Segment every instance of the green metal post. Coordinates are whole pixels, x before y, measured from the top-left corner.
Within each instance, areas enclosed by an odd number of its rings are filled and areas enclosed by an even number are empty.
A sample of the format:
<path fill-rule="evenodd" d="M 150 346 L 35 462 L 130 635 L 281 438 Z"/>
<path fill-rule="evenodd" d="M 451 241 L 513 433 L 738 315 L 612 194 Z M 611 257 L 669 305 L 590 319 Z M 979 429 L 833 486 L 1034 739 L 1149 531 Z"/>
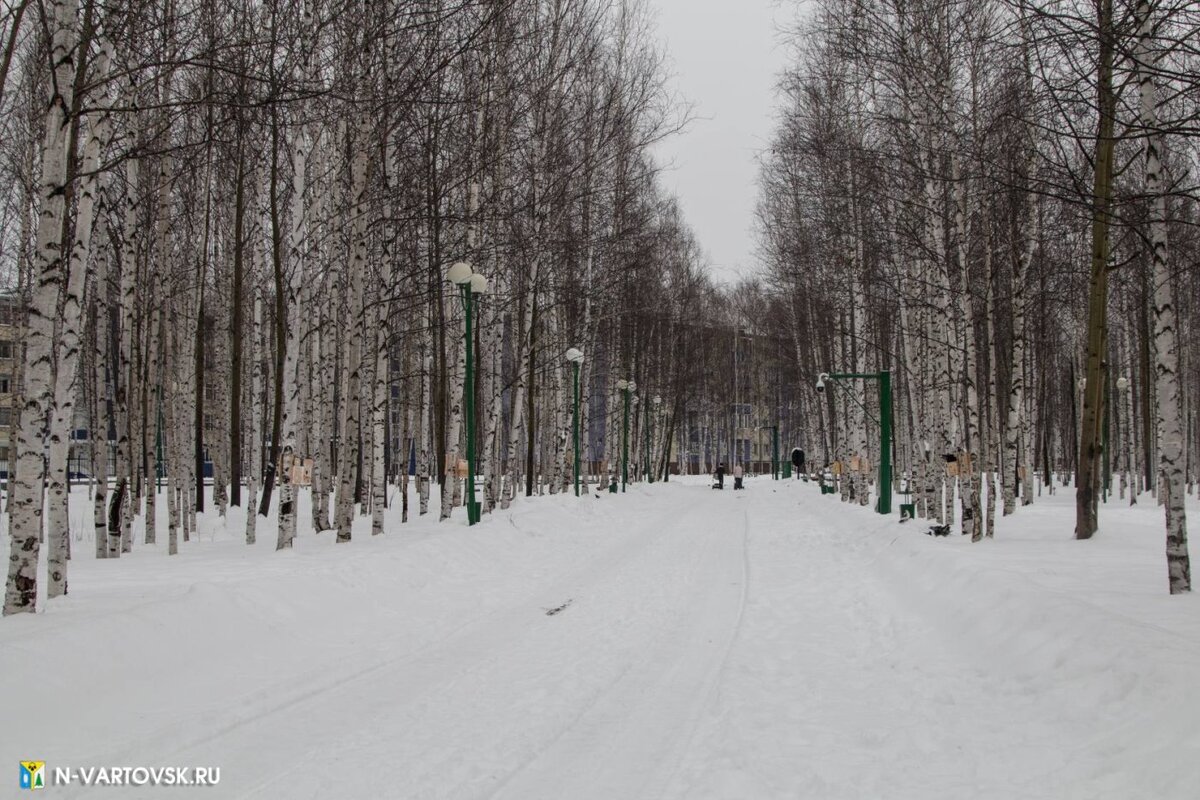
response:
<path fill-rule="evenodd" d="M 665 437 L 663 445 L 664 451 L 664 463 L 663 482 L 669 482 L 670 468 L 670 461 L 673 449 L 673 437 L 667 436 Z M 672 429 L 669 424 L 665 429 L 667 434 L 672 434 Z M 670 416 L 668 411 L 667 418 Z"/>
<path fill-rule="evenodd" d="M 779 429 L 777 423 L 773 428 L 773 449 L 772 470 L 773 480 L 779 480 Z"/>
<path fill-rule="evenodd" d="M 891 450 L 892 428 L 892 399 L 890 371 L 884 370 L 877 373 L 837 373 L 826 376 L 832 380 L 854 379 L 873 380 L 878 381 L 880 442 L 881 452 L 878 472 L 879 494 L 876 509 L 879 514 L 891 514 L 892 477 Z M 870 419 L 874 419 L 864 405 L 852 394 L 851 398 L 861 407 Z"/>
<path fill-rule="evenodd" d="M 161 493 L 161 487 L 163 472 L 163 450 L 162 427 L 162 387 L 160 382 L 156 389 L 157 406 L 156 415 L 156 461 L 155 465 L 156 479 L 156 492 Z M 105 432 L 105 437 L 107 441 L 107 432 Z"/>
<path fill-rule="evenodd" d="M 654 483 L 654 478 L 651 472 L 650 444 L 650 427 L 651 423 L 650 406 L 650 402 L 645 402 L 645 398 L 643 395 L 643 404 L 645 408 L 644 415 L 644 479 L 650 483 Z"/>
<path fill-rule="evenodd" d="M 466 356 L 465 405 L 468 473 L 467 500 L 468 524 L 473 525 L 479 521 L 479 509 L 476 502 L 474 472 L 475 468 L 474 415 L 473 335 L 473 299 L 469 282 L 461 285 L 466 316 L 466 335 L 465 352 Z"/>
<path fill-rule="evenodd" d="M 1109 448 L 1109 432 L 1111 403 L 1109 402 L 1111 389 L 1111 371 L 1105 369 L 1105 393 L 1102 448 L 1103 458 L 1103 475 L 1102 502 L 1107 503 L 1111 479 L 1111 466 Z"/>
<path fill-rule="evenodd" d="M 880 428 L 880 451 L 878 499 L 877 508 L 878 514 L 891 514 L 892 486 L 892 473 L 891 454 L 892 400 L 890 372 L 885 370 L 878 373 L 879 388 Z"/>
<path fill-rule="evenodd" d="M 574 462 L 575 481 L 574 485 L 576 498 L 580 495 L 580 479 L 581 463 L 580 440 L 580 416 L 579 412 L 580 400 L 580 388 L 579 384 L 580 366 L 578 361 L 572 362 L 574 383 Z"/>
<path fill-rule="evenodd" d="M 628 440 L 630 393 L 629 389 L 623 390 L 624 398 L 622 462 L 622 493 L 626 492 L 626 485 L 628 481 Z"/>

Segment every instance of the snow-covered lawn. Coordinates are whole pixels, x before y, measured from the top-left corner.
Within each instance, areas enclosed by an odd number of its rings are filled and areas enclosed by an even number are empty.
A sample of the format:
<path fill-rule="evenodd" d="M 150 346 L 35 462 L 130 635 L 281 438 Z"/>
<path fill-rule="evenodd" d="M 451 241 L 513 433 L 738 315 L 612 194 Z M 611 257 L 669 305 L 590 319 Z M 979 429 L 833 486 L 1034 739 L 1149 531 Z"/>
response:
<path fill-rule="evenodd" d="M 995 542 L 928 538 L 919 523 L 901 524 L 819 494 L 814 485 L 753 478 L 745 492 L 712 492 L 703 478 L 632 487 L 626 495 L 536 497 L 468 529 L 459 518 L 439 526 L 434 514 L 404 526 L 390 510 L 387 535 L 371 538 L 366 517 L 348 546 L 305 532 L 306 499 L 294 552 L 274 553 L 274 526 L 260 524 L 258 546 L 242 543 L 243 516 L 232 510 L 227 533 L 209 513 L 198 537 L 169 559 L 164 546 L 140 545 L 118 561 L 95 561 L 86 534 L 74 544 L 69 597 L 0 623 L 0 764 L 35 759 L 54 766 L 216 766 L 222 771 L 215 789 L 48 787 L 48 797 L 504 798 L 514 800 L 945 798 L 1192 798 L 1200 785 L 1200 600 L 1167 596 L 1161 511 L 1148 496 L 1133 510 L 1115 499 L 1102 511 L 1100 536 L 1087 544 L 1071 541 L 1073 493 L 1064 489 L 1002 521 Z M 78 491 L 72 522 L 86 532 L 88 500 Z"/>

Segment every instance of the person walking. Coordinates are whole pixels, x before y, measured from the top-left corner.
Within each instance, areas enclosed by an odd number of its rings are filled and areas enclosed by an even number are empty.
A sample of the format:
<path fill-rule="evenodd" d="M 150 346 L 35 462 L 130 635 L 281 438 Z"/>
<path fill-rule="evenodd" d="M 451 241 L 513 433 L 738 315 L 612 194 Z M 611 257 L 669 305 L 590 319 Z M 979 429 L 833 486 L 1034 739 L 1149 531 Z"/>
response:
<path fill-rule="evenodd" d="M 743 483 L 744 471 L 740 463 L 735 465 L 733 469 L 734 483 L 734 490 L 744 489 Z"/>
<path fill-rule="evenodd" d="M 725 472 L 725 467 L 723 463 L 720 463 L 717 467 L 714 477 L 716 481 L 714 488 L 723 490 L 723 484 Z"/>

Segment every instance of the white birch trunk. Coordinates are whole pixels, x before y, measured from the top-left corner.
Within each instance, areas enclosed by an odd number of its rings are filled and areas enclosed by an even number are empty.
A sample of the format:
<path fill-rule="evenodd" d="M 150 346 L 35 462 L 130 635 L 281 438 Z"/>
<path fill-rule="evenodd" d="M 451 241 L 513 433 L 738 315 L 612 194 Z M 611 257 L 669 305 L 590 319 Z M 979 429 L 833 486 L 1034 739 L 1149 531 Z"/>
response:
<path fill-rule="evenodd" d="M 994 257 L 990 221 L 986 221 L 985 248 L 984 254 L 986 282 L 986 322 L 989 368 L 987 378 L 987 429 L 987 504 L 984 536 L 994 537 L 996 500 L 999 484 L 998 478 L 1002 468 L 1002 455 L 999 439 L 999 421 L 998 392 L 996 378 L 998 367 L 995 326 L 995 302 L 993 284 Z"/>
<path fill-rule="evenodd" d="M 287 240 L 289 278 L 285 306 L 287 317 L 283 383 L 284 407 L 281 423 L 281 463 L 278 467 L 279 503 L 277 549 L 290 548 L 296 533 L 296 488 L 291 479 L 291 462 L 304 456 L 297 451 L 297 431 L 302 423 L 299 418 L 300 404 L 300 378 L 298 374 L 300 338 L 300 330 L 304 320 L 304 309 L 300 307 L 305 273 L 304 251 L 307 246 L 306 178 L 307 174 L 308 142 L 307 132 L 302 130 L 297 133 L 292 155 L 293 185 L 289 211 L 290 224 Z"/>
<path fill-rule="evenodd" d="M 483 458 L 479 472 L 483 479 L 484 488 L 483 511 L 490 513 L 495 509 L 499 498 L 499 434 L 502 411 L 501 359 L 502 341 L 502 326 L 494 302 L 488 302 L 483 310 L 483 323 L 484 328 L 483 351 L 480 363 L 488 365 L 483 383 L 484 390 L 481 394 L 485 410 L 484 429 L 481 452 Z"/>
<path fill-rule="evenodd" d="M 131 446 L 130 403 L 133 373 L 131 364 L 136 294 L 137 233 L 139 228 L 138 196 L 140 176 L 140 164 L 138 159 L 132 158 L 126 162 L 126 188 L 122 243 L 120 298 L 120 333 L 116 375 L 117 455 L 117 478 L 126 482 L 126 491 L 119 497 L 122 507 L 119 514 L 120 532 L 110 530 L 110 558 L 130 551 L 131 504 L 129 500 L 133 478 Z"/>
<path fill-rule="evenodd" d="M 1151 0 L 1140 0 L 1138 7 L 1140 23 L 1136 62 L 1139 78 L 1141 122 L 1147 134 L 1145 149 L 1145 180 L 1150 209 L 1149 220 L 1151 256 L 1153 272 L 1153 313 L 1155 356 L 1155 379 L 1162 503 L 1165 509 L 1166 555 L 1169 589 L 1171 595 L 1190 592 L 1190 562 L 1187 544 L 1183 415 L 1178 358 L 1178 325 L 1171 274 L 1168 264 L 1167 204 L 1161 156 L 1164 138 L 1157 124 L 1158 104 L 1154 75 L 1158 59 L 1154 37 L 1154 15 Z"/>
<path fill-rule="evenodd" d="M 64 201 L 69 141 L 69 113 L 72 103 L 73 60 L 76 34 L 76 5 L 74 0 L 57 0 L 53 4 L 53 24 L 51 55 L 54 78 L 51 82 L 45 125 L 40 186 L 41 205 L 33 274 L 37 277 L 31 295 L 26 336 L 24 403 L 17 438 L 17 472 L 10 491 L 10 561 L 3 613 L 35 612 L 40 539 L 42 531 L 44 466 L 42 452 L 46 416 L 54 391 L 52 370 L 55 319 L 63 269 L 62 234 L 66 210 Z M 65 532 L 56 532 L 55 540 L 63 539 L 63 545 L 53 545 L 50 566 L 50 582 L 61 581 L 62 591 L 66 591 L 65 560 Z M 50 438 L 67 435 L 65 430 L 50 430 Z M 79 307 L 76 297 L 74 325 L 78 324 Z"/>
<path fill-rule="evenodd" d="M 90 443 L 95 482 L 93 497 L 93 522 L 96 558 L 106 558 L 108 547 L 107 511 L 106 506 L 108 474 L 108 435 L 109 423 L 107 402 L 108 398 L 108 348 L 111 330 L 109 322 L 108 289 L 109 252 L 106 243 L 96 249 L 92 291 L 95 313 L 92 341 L 93 351 L 93 401 L 90 425 Z M 108 218 L 106 195 L 102 188 L 98 198 L 100 207 L 97 213 L 97 233 L 100 241 L 104 242 Z"/>
<path fill-rule="evenodd" d="M 158 431 L 163 384 L 160 373 L 160 352 L 162 333 L 162 316 L 159 305 L 166 300 L 160 296 L 157 302 L 155 296 L 159 291 L 160 283 L 169 272 L 166 261 L 170 256 L 170 220 L 172 168 L 173 158 L 165 153 L 160 159 L 159 167 L 155 253 L 150 270 L 151 280 L 147 290 L 150 296 L 150 315 L 147 351 L 147 373 L 146 380 L 150 395 L 149 399 L 150 413 L 154 418 L 149 425 L 151 431 Z M 156 540 L 158 455 L 154 433 L 144 439 L 145 462 L 153 466 L 153 474 L 148 477 L 144 540 L 145 544 L 154 544 Z M 169 94 L 170 77 L 169 72 L 164 96 Z M 169 132 L 164 132 L 164 137 L 169 138 Z"/>
<path fill-rule="evenodd" d="M 385 451 L 388 445 L 386 434 L 385 418 L 388 408 L 388 370 L 389 364 L 388 303 L 379 300 L 375 314 L 374 384 L 372 393 L 373 461 L 371 486 L 372 490 L 372 535 L 383 534 L 386 497 Z M 380 261 L 380 286 L 385 292 L 391 283 L 391 254 L 385 250 Z"/>
<path fill-rule="evenodd" d="M 960 464 L 959 474 L 962 491 L 962 534 L 971 537 L 971 541 L 978 542 L 984 537 L 980 524 L 982 513 L 979 490 L 980 453 L 984 450 L 981 444 L 980 408 L 977 383 L 977 366 L 978 360 L 974 321 L 975 305 L 971 291 L 969 252 L 970 214 L 967 186 L 962 177 L 959 161 L 955 156 L 953 163 L 955 194 L 955 217 L 963 308 L 963 336 L 965 343 L 964 381 L 966 390 L 965 430 L 967 446 L 963 448 L 969 459 L 969 467 Z"/>
<path fill-rule="evenodd" d="M 1016 506 L 1016 485 L 1022 468 L 1026 467 L 1021 457 L 1023 424 L 1024 426 L 1026 291 L 1027 275 L 1037 237 L 1036 228 L 1038 218 L 1034 208 L 1033 198 L 1029 196 L 1024 245 L 1019 253 L 1012 277 L 1012 347 L 1010 388 L 1007 421 L 1004 429 L 1006 457 L 1002 476 L 1004 500 L 1003 511 L 1004 516 L 1012 514 Z"/>
<path fill-rule="evenodd" d="M 449 400 L 447 412 L 448 420 L 446 431 L 447 455 L 441 490 L 440 520 L 449 519 L 458 499 L 459 480 L 457 476 L 456 468 L 460 453 L 459 446 L 463 425 L 464 376 L 466 365 L 465 336 L 455 336 L 454 353 L 454 366 L 449 376 Z M 452 295 L 447 301 L 446 318 L 452 320 L 459 316 L 450 312 L 461 304 L 457 295 L 460 289 L 456 286 L 451 289 Z M 451 323 L 452 330 L 458 326 Z M 465 316 L 462 321 L 465 327 Z"/>
<path fill-rule="evenodd" d="M 49 454 L 48 530 L 52 535 L 49 558 L 51 566 L 47 596 L 52 598 L 66 593 L 66 573 L 69 554 L 69 521 L 68 512 L 69 478 L 67 473 L 70 441 L 69 433 L 73 427 L 76 378 L 81 350 L 79 327 L 82 321 L 82 305 L 99 189 L 98 169 L 102 153 L 110 138 L 111 126 L 105 103 L 101 100 L 99 113 L 89 118 L 81 168 L 81 177 L 75 228 L 75 240 L 69 253 L 70 263 L 65 295 L 61 304 L 62 314 L 60 336 L 58 340 Z M 95 73 L 98 80 L 106 80 L 112 47 L 104 42 L 96 62 Z"/>
<path fill-rule="evenodd" d="M 262 471 L 260 420 L 264 409 L 259 408 L 259 399 L 262 395 L 261 383 L 262 379 L 261 360 L 259 341 L 262 330 L 262 301 L 260 296 L 255 292 L 249 338 L 249 355 L 251 367 L 251 378 L 249 384 L 249 402 L 245 405 L 249 412 L 249 429 L 248 433 L 249 457 L 247 461 L 249 468 L 248 484 L 247 488 L 248 496 L 245 533 L 246 544 L 251 545 L 256 543 L 256 526 L 259 477 Z"/>
<path fill-rule="evenodd" d="M 362 286 L 368 256 L 367 193 L 370 169 L 368 146 L 371 123 L 364 117 L 359 121 L 352 167 L 352 189 L 351 258 L 349 269 L 350 286 L 348 308 L 350 318 L 345 350 L 343 407 L 339 464 L 339 482 L 336 506 L 337 543 L 351 542 L 355 480 L 359 451 L 359 416 L 361 404 L 361 371 L 364 316 L 362 297 Z"/>
<path fill-rule="evenodd" d="M 432 456 L 430 442 L 432 435 L 430 422 L 432 402 L 432 362 L 433 348 L 432 317 L 430 305 L 427 301 L 423 306 L 423 320 L 422 329 L 418 339 L 418 359 L 421 365 L 420 369 L 418 411 L 415 429 L 416 471 L 419 511 L 420 516 L 428 513 L 432 467 Z"/>

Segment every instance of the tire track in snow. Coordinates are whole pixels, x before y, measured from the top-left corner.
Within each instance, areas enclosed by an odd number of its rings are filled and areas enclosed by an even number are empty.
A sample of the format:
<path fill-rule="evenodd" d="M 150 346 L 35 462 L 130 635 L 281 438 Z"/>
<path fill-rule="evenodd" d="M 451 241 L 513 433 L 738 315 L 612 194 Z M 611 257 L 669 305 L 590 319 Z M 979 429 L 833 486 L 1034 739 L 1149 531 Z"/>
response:
<path fill-rule="evenodd" d="M 742 518 L 742 527 L 741 536 L 742 544 L 741 575 L 740 580 L 741 588 L 736 621 L 729 636 L 718 666 L 713 677 L 709 683 L 704 702 L 697 704 L 690 722 L 687 737 L 672 755 L 669 777 L 651 796 L 665 796 L 677 781 L 683 761 L 696 738 L 703 711 L 712 707 L 719 693 L 720 688 L 728 670 L 731 657 L 742 634 L 748 595 L 750 575 L 749 550 L 749 510 L 744 508 Z"/>
<path fill-rule="evenodd" d="M 309 753 L 309 742 L 293 742 L 299 749 L 283 748 L 268 755 L 263 748 L 274 746 L 267 735 L 254 736 L 252 731 L 282 727 L 298 730 L 303 729 L 308 712 L 318 707 L 362 705 L 353 700 L 341 702 L 340 697 L 376 696 L 363 711 L 382 704 L 405 705 L 425 688 L 458 680 L 477 663 L 478 656 L 501 650 L 521 631 L 539 623 L 540 607 L 553 600 L 557 602 L 589 584 L 601 583 L 646 553 L 672 531 L 670 523 L 679 513 L 669 506 L 645 520 L 597 558 L 565 577 L 527 592 L 522 599 L 466 621 L 415 650 L 381 658 L 347 670 L 338 665 L 326 664 L 311 672 L 312 680 L 280 692 L 270 687 L 235 698 L 213 718 L 224 720 L 215 727 L 205 727 L 205 733 L 163 746 L 179 733 L 175 727 L 164 728 L 158 737 L 123 748 L 120 754 L 103 756 L 104 763 L 123 763 L 119 759 L 145 761 L 148 753 L 158 753 L 161 763 L 210 763 L 231 764 L 231 742 L 245 737 L 255 754 L 254 766 L 242 772 L 262 777 L 240 788 L 237 796 L 256 796 L 302 764 L 322 761 L 326 746 Z M 396 674 L 406 674 L 402 696 L 396 697 Z M 280 725 L 278 718 L 297 715 L 296 725 Z M 372 693 L 370 685 L 374 680 L 387 685 Z M 445 669 L 447 663 L 466 664 L 458 669 Z M 272 764 L 271 773 L 263 775 L 263 764 Z"/>
<path fill-rule="evenodd" d="M 488 796 L 497 800 L 557 800 L 561 798 L 660 798 L 675 779 L 681 762 L 694 738 L 698 723 L 714 699 L 741 630 L 745 610 L 749 572 L 747 546 L 749 528 L 747 511 L 743 508 L 739 522 L 727 527 L 719 523 L 712 498 L 686 513 L 685 520 L 698 522 L 708 531 L 702 547 L 695 547 L 693 526 L 677 520 L 673 537 L 681 550 L 693 553 L 693 563 L 686 581 L 687 599 L 670 619 L 685 632 L 673 638 L 667 630 L 652 631 L 637 662 L 629 664 L 538 751 L 504 779 Z"/>

